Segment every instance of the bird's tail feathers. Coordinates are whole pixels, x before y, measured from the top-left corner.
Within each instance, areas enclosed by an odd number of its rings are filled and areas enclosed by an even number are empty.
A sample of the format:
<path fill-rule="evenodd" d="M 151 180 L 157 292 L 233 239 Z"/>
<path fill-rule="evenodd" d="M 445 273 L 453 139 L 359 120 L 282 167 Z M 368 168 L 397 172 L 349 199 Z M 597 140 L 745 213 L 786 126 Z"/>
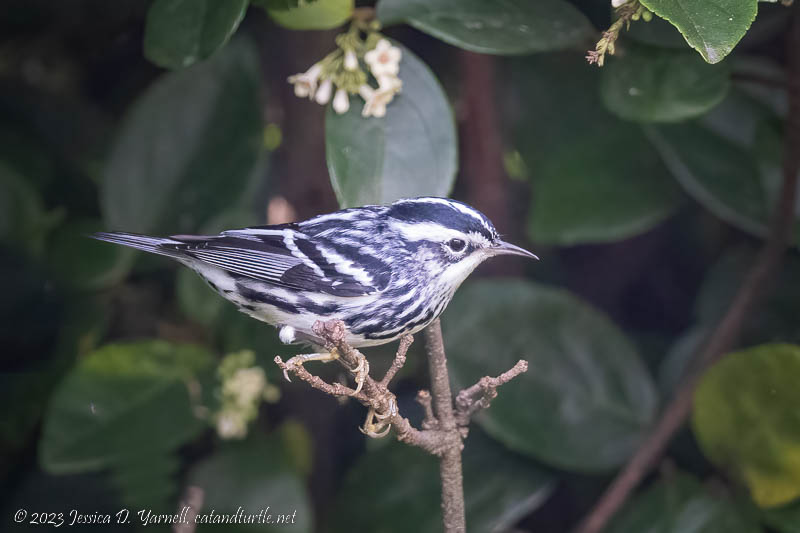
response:
<path fill-rule="evenodd" d="M 174 258 L 181 255 L 175 250 L 163 245 L 176 244 L 181 244 L 181 241 L 168 238 L 154 237 L 132 233 L 118 232 L 98 232 L 89 236 L 98 240 L 119 244 L 152 253 L 173 257 Z"/>

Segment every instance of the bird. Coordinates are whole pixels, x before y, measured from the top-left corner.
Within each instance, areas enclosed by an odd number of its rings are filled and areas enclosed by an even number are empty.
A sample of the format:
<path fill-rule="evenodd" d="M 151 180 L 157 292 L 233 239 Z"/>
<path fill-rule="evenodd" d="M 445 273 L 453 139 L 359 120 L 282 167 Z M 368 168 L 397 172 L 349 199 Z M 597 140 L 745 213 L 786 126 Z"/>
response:
<path fill-rule="evenodd" d="M 456 200 L 436 197 L 419 197 L 398 200 L 390 204 L 355 207 L 317 216 L 301 222 L 226 230 L 217 235 L 177 235 L 158 237 L 121 232 L 97 232 L 90 237 L 173 258 L 193 270 L 215 291 L 252 317 L 276 326 L 279 338 L 285 344 L 296 343 L 323 346 L 325 341 L 316 336 L 312 328 L 317 321 L 341 320 L 346 328 L 345 342 L 356 348 L 385 344 L 420 331 L 442 314 L 460 285 L 484 260 L 500 255 L 515 255 L 538 260 L 535 254 L 501 239 L 492 222 L 477 209 Z M 323 352 L 298 356 L 289 361 L 295 365 L 312 360 L 330 360 L 336 356 Z M 363 381 L 363 368 L 359 368 L 358 389 Z"/>

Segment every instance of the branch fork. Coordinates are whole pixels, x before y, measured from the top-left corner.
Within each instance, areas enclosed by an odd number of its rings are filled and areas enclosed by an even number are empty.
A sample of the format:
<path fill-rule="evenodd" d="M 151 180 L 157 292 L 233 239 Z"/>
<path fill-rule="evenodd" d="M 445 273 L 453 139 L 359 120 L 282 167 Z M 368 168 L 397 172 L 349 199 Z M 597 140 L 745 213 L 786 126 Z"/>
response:
<path fill-rule="evenodd" d="M 378 380 L 369 375 L 369 367 L 362 353 L 346 342 L 346 326 L 340 319 L 314 323 L 312 331 L 325 342 L 325 346 L 351 375 L 356 379 L 357 386 L 353 388 L 340 383 L 328 383 L 308 371 L 301 362 L 283 361 L 280 356 L 275 357 L 275 362 L 287 375 L 291 374 L 318 390 L 338 398 L 353 398 L 369 409 L 364 426 L 359 429 L 368 436 L 376 438 L 386 436 L 393 426 L 398 440 L 419 447 L 440 457 L 447 448 L 458 445 L 459 451 L 463 446 L 462 440 L 467 436 L 467 427 L 471 418 L 478 410 L 488 408 L 492 399 L 497 396 L 497 388 L 527 370 L 527 362 L 521 360 L 511 369 L 497 377 L 483 377 L 475 384 L 459 392 L 453 410 L 451 395 L 444 399 L 451 407 L 452 421 L 442 419 L 448 416 L 440 412 L 434 413 L 434 399 L 428 390 L 418 391 L 417 400 L 423 408 L 425 416 L 420 429 L 415 428 L 398 410 L 396 396 L 388 388 L 391 382 L 404 365 L 407 353 L 413 341 L 411 335 L 401 338 L 394 360 L 382 378 Z"/>

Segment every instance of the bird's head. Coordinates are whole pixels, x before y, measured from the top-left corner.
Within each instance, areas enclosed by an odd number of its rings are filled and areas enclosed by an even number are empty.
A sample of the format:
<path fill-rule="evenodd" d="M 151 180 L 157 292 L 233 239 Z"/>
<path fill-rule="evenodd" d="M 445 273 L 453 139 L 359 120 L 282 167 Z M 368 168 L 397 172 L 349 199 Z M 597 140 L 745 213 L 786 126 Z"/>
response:
<path fill-rule="evenodd" d="M 390 206 L 387 213 L 390 227 L 407 246 L 415 251 L 416 258 L 424 264 L 428 271 L 441 281 L 456 288 L 475 268 L 488 258 L 500 255 L 517 255 L 534 259 L 539 259 L 533 253 L 502 240 L 490 220 L 479 211 L 463 203 L 443 198 L 423 197 L 397 201 Z"/>

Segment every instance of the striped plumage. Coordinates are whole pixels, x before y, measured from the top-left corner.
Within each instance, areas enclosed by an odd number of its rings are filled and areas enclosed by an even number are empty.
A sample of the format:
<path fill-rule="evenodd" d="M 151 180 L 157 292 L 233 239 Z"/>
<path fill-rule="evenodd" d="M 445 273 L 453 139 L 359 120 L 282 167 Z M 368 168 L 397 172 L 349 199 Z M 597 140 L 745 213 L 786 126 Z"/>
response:
<path fill-rule="evenodd" d="M 463 280 L 485 259 L 498 254 L 513 254 L 534 257 L 531 253 L 502 241 L 491 222 L 480 212 L 462 203 L 442 198 L 416 198 L 398 201 L 390 205 L 354 208 L 316 217 L 303 222 L 224 231 L 216 236 L 179 235 L 162 238 L 115 232 L 94 234 L 95 238 L 171 257 L 196 271 L 211 287 L 251 316 L 279 327 L 281 341 L 319 343 L 310 329 L 317 320 L 342 319 L 348 330 L 347 342 L 356 347 L 383 344 L 420 330 L 441 314 Z"/>

